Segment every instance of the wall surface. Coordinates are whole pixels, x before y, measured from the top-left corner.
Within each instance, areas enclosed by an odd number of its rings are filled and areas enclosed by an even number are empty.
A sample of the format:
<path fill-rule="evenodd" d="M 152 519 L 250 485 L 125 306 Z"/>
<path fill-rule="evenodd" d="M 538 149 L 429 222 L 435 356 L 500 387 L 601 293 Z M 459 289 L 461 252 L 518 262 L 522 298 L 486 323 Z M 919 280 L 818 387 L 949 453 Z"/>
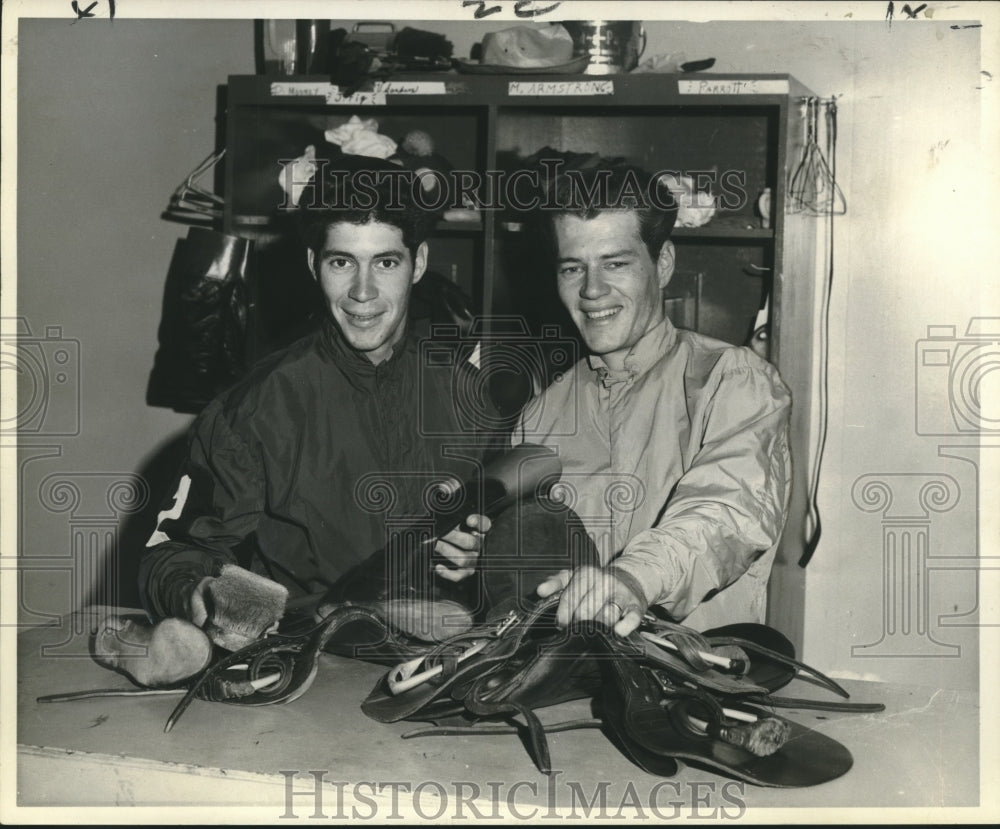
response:
<path fill-rule="evenodd" d="M 146 385 L 156 349 L 165 277 L 176 240 L 186 235 L 186 226 L 160 219 L 172 192 L 215 147 L 216 89 L 230 74 L 253 73 L 253 21 L 86 20 L 76 24 L 70 19 L 21 20 L 19 29 L 18 164 L 18 313 L 35 337 L 44 338 L 47 329 L 58 328 L 73 353 L 67 382 L 52 386 L 48 421 L 22 440 L 20 472 L 21 546 L 28 571 L 23 580 L 22 619 L 37 621 L 39 613 L 63 612 L 83 601 L 136 603 L 133 558 L 149 534 L 162 493 L 155 488 L 170 460 L 160 456 L 182 432 L 191 418 L 145 404 Z M 129 548 L 120 579 L 105 579 L 116 529 L 118 542 Z"/>
<path fill-rule="evenodd" d="M 918 359 L 929 326 L 955 326 L 955 337 L 938 341 L 935 351 L 975 355 L 965 328 L 973 317 L 1000 317 L 992 286 L 996 245 L 985 225 L 987 195 L 996 195 L 995 152 L 979 142 L 982 97 L 996 98 L 997 66 L 980 60 L 980 29 L 952 27 L 955 21 L 896 21 L 890 29 L 884 22 L 648 23 L 648 52 L 717 58 L 713 72 L 789 72 L 821 97 L 839 96 L 838 178 L 849 208 L 835 223 L 830 332 L 828 435 L 819 494 L 824 534 L 806 575 L 805 660 L 836 673 L 962 688 L 977 687 L 977 602 L 998 593 L 988 571 L 978 572 L 976 556 L 998 554 L 978 547 L 977 524 L 979 444 L 989 443 L 952 416 L 951 402 L 963 395 L 939 364 Z M 25 619 L 88 599 L 105 557 L 78 552 L 110 531 L 123 545 L 136 544 L 135 503 L 121 500 L 115 483 L 157 468 L 158 458 L 189 419 L 144 405 L 144 390 L 155 349 L 163 282 L 175 241 L 185 230 L 158 217 L 174 187 L 213 147 L 216 87 L 230 74 L 253 71 L 251 21 L 116 21 L 113 27 L 21 20 L 19 64 L 18 312 L 38 337 L 51 325 L 79 344 L 80 431 L 75 437 L 34 437 L 22 451 L 21 532 L 23 553 L 51 571 L 25 580 Z M 462 57 L 485 30 L 511 24 L 409 23 L 444 32 Z M 65 478 L 81 493 L 77 503 L 57 483 Z M 975 374 L 984 394 L 997 375 Z"/>

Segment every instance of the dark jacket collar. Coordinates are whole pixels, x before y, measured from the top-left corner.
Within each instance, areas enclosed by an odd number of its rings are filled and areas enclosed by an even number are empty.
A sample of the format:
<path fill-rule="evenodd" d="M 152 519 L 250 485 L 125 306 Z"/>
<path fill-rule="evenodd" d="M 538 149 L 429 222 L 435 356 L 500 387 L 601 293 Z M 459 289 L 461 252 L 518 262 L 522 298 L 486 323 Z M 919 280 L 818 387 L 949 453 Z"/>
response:
<path fill-rule="evenodd" d="M 416 354 L 418 338 L 414 321 L 407 318 L 403 335 L 388 358 L 377 365 L 371 362 L 367 356 L 351 347 L 331 316 L 327 314 L 322 323 L 321 340 L 323 351 L 338 368 L 351 384 L 357 387 L 369 387 L 375 382 L 391 377 L 398 377 L 403 370 L 404 364 L 408 363 L 408 355 Z"/>

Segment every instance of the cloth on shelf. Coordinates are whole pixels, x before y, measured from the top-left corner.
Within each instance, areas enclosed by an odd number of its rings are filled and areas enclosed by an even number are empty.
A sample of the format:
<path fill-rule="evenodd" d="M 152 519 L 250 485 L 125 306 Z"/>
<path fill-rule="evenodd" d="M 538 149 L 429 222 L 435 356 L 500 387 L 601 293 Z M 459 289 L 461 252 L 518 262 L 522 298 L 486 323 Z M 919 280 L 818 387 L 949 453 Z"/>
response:
<path fill-rule="evenodd" d="M 661 175 L 659 182 L 672 193 L 678 205 L 678 211 L 676 226 L 681 227 L 698 227 L 707 224 L 714 216 L 716 212 L 715 200 L 711 193 L 697 190 L 694 181 L 690 176 L 667 174 Z"/>
<path fill-rule="evenodd" d="M 324 137 L 329 143 L 338 145 L 344 154 L 353 155 L 360 155 L 383 159 L 389 158 L 396 152 L 397 143 L 388 136 L 378 132 L 378 122 L 375 118 L 361 119 L 355 114 L 348 122 L 325 132 Z"/>

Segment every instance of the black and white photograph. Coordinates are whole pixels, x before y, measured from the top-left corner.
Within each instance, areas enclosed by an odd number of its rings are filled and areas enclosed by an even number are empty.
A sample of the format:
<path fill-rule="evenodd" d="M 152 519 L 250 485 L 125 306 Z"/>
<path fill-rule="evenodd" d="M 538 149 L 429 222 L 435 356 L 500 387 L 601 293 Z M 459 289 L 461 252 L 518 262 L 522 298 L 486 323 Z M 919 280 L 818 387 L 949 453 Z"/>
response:
<path fill-rule="evenodd" d="M 987 2 L 653 2 L 649 0 L 10 0 L 3 4 L 0 254 L 0 821 L 12 824 L 422 824 L 997 822 L 1000 645 L 1000 285 L 1000 5 Z"/>

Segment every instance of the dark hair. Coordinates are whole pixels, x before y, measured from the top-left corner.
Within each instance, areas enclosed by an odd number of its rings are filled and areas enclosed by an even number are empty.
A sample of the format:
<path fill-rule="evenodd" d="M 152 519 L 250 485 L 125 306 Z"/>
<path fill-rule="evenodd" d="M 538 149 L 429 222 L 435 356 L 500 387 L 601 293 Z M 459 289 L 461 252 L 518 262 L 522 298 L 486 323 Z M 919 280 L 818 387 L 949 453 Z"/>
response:
<path fill-rule="evenodd" d="M 554 224 L 557 217 L 570 215 L 589 220 L 604 212 L 625 210 L 636 213 L 639 223 L 639 235 L 654 262 L 658 259 L 663 244 L 670 238 L 677 216 L 677 204 L 672 194 L 657 178 L 636 166 L 617 164 L 600 164 L 588 168 L 564 170 L 556 176 L 549 191 L 547 200 L 540 207 L 542 226 L 551 250 L 558 250 Z"/>
<path fill-rule="evenodd" d="M 365 157 L 362 162 L 351 164 L 322 164 L 301 194 L 297 214 L 299 231 L 306 246 L 318 254 L 324 242 L 328 228 L 333 224 L 344 223 L 360 225 L 377 222 L 399 227 L 405 247 L 415 257 L 418 246 L 427 239 L 440 215 L 440 210 L 423 206 L 413 197 L 412 176 L 396 165 Z"/>

